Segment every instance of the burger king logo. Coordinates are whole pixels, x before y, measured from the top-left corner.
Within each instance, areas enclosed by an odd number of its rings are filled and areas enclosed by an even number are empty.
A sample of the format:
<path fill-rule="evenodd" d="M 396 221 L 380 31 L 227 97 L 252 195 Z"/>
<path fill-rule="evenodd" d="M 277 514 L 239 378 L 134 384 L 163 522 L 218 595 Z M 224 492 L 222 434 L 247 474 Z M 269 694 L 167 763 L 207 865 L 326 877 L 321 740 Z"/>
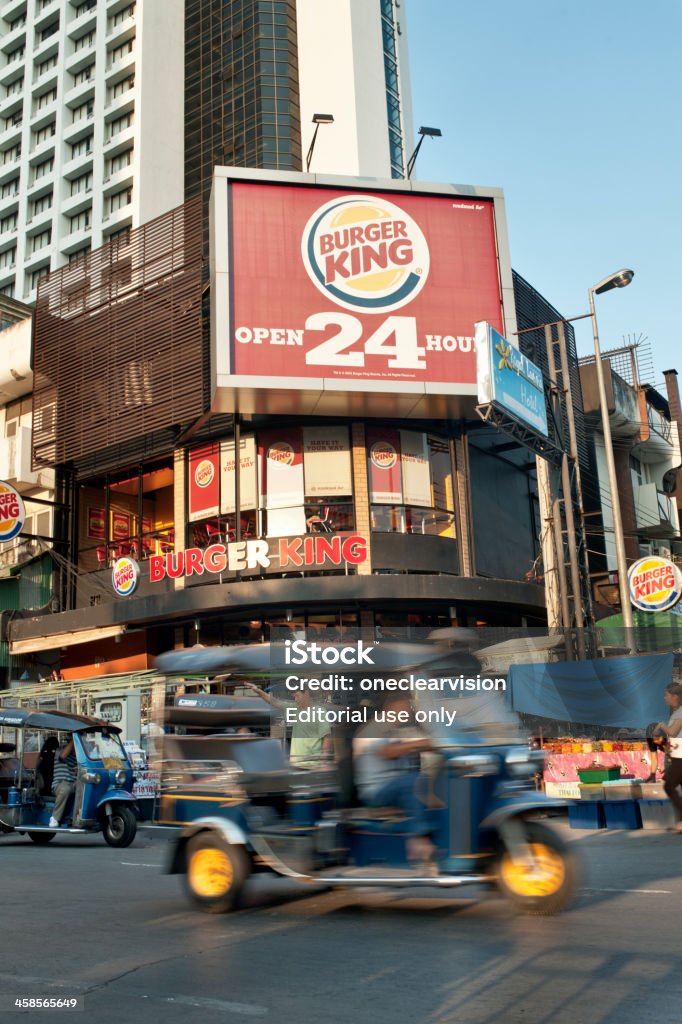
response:
<path fill-rule="evenodd" d="M 309 220 L 303 232 L 301 247 L 303 262 L 309 276 L 321 293 L 341 307 L 359 312 L 380 313 L 398 309 L 413 299 L 423 288 L 429 272 L 429 249 L 421 229 L 413 219 L 396 205 L 381 197 L 353 195 L 333 199 L 318 209 Z"/>
<path fill-rule="evenodd" d="M 21 496 L 16 489 L 4 481 L 0 481 L 0 543 L 9 541 L 15 538 L 22 531 L 26 518 L 25 507 Z"/>
<path fill-rule="evenodd" d="M 682 573 L 676 565 L 666 559 L 656 556 L 648 556 L 638 560 L 630 567 L 628 575 L 631 604 L 642 611 L 665 611 L 671 608 L 679 601 L 682 594 Z"/>
<path fill-rule="evenodd" d="M 295 457 L 295 453 L 293 447 L 286 442 L 276 442 L 268 448 L 267 458 L 272 461 L 282 465 L 288 466 L 293 464 Z"/>
<path fill-rule="evenodd" d="M 214 464 L 211 460 L 205 459 L 199 462 L 195 470 L 195 483 L 200 488 L 208 487 L 212 482 L 214 478 L 215 472 Z"/>
<path fill-rule="evenodd" d="M 139 564 L 134 560 L 127 557 L 121 557 L 116 562 L 112 571 L 112 582 L 115 592 L 121 596 L 130 596 L 136 588 L 140 573 Z"/>
<path fill-rule="evenodd" d="M 387 470 L 392 468 L 396 464 L 397 458 L 397 454 L 396 450 L 390 443 L 383 441 L 378 441 L 371 446 L 370 455 L 372 463 L 379 469 Z"/>

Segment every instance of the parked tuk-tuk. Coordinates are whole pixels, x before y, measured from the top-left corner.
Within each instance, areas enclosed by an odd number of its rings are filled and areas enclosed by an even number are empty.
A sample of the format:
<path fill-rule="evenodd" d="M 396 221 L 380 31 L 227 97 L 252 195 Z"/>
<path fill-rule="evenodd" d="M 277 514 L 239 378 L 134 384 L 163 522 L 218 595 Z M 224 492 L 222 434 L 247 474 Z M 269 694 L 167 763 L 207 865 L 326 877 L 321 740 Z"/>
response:
<path fill-rule="evenodd" d="M 498 693 L 484 698 L 464 696 L 453 702 L 458 711 L 447 726 L 428 727 L 434 745 L 420 776 L 436 852 L 428 871 L 421 872 L 407 859 L 410 819 L 398 808 L 363 807 L 356 795 L 353 764 L 353 726 L 334 729 L 334 762 L 309 770 L 289 765 L 281 742 L 240 730 L 239 697 L 232 698 L 229 733 L 202 739 L 200 700 L 194 710 L 195 733 L 170 740 L 174 751 L 167 763 L 173 781 L 166 788 L 168 823 L 185 824 L 174 843 L 169 872 L 183 874 L 190 899 L 200 911 L 221 912 L 233 909 L 250 874 L 266 870 L 303 882 L 352 887 L 455 887 L 473 885 L 497 887 L 521 912 L 552 914 L 566 906 L 576 890 L 578 869 L 575 855 L 554 828 L 542 819 L 565 808 L 565 801 L 549 799 L 532 785 L 543 755 L 521 737 L 518 721 Z M 270 658 L 269 645 L 168 652 L 157 659 L 157 669 L 168 674 L 259 671 L 261 680 Z M 392 669 L 402 665 L 407 671 L 430 660 L 429 673 L 448 662 L 442 651 L 401 644 L 384 644 L 380 655 Z M 243 722 L 256 720 L 253 707 L 247 708 Z M 413 699 L 425 707 L 429 698 L 423 694 Z"/>
<path fill-rule="evenodd" d="M 0 725 L 4 739 L 0 746 L 0 832 L 26 834 L 37 844 L 47 844 L 59 833 L 84 834 L 101 831 L 109 846 L 126 847 L 132 843 L 137 829 L 136 805 L 132 795 L 133 771 L 119 737 L 120 729 L 99 719 L 56 711 L 0 707 Z M 57 828 L 49 826 L 55 801 L 51 790 L 55 758 L 58 754 L 60 734 L 72 737 L 77 761 L 77 779 L 74 793 L 67 804 L 64 818 Z M 14 742 L 6 740 L 13 732 Z"/>

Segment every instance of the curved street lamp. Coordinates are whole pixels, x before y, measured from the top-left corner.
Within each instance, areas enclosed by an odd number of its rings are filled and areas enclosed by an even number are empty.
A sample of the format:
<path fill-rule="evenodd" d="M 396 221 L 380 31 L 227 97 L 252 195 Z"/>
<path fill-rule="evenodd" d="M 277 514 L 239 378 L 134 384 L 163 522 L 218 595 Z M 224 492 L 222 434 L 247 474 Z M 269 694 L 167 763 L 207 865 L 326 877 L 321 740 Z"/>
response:
<path fill-rule="evenodd" d="M 622 288 L 630 284 L 634 276 L 634 270 L 623 269 L 604 279 L 588 290 L 588 298 L 593 331 L 596 373 L 597 378 L 611 502 L 618 574 L 618 579 L 623 626 L 626 630 L 633 628 L 633 616 L 629 593 L 627 563 L 612 440 L 604 376 L 599 341 L 594 299 L 594 294 L 602 294 L 615 288 Z"/>

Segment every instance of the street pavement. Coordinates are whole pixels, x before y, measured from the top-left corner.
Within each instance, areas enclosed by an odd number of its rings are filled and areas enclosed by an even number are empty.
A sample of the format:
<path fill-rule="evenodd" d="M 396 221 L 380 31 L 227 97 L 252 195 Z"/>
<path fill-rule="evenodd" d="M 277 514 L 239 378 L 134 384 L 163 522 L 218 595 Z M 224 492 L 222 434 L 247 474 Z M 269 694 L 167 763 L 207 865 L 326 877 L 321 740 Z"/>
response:
<path fill-rule="evenodd" d="M 251 880 L 244 908 L 229 915 L 205 915 L 190 909 L 178 877 L 163 874 L 172 832 L 142 828 L 131 848 L 109 849 L 100 837 L 63 837 L 42 848 L 17 835 L 0 837 L 1 893 L 0 1020 L 52 1020 L 55 1015 L 100 1024 L 162 1021 L 166 1024 L 239 1024 L 250 1019 L 270 1024 L 601 1024 L 682 1024 L 682 836 L 664 832 L 574 831 L 558 824 L 582 855 L 586 870 L 576 905 L 561 915 L 548 918 L 517 916 L 499 896 L 469 890 L 433 893 L 311 889 L 268 876 Z M 47 1010 L 6 1012 L 15 996 L 80 996 L 85 1012 Z"/>

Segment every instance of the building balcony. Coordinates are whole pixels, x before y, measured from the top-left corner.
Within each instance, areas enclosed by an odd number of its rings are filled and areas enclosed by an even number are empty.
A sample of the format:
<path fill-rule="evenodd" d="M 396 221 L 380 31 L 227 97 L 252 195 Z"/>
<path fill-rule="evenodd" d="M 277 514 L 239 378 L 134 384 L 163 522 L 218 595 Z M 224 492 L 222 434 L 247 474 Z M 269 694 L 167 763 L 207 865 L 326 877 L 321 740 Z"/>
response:
<path fill-rule="evenodd" d="M 0 85 L 8 86 L 16 80 L 24 78 L 26 65 L 24 58 L 18 60 L 12 61 L 5 64 L 0 67 Z"/>
<path fill-rule="evenodd" d="M 640 416 L 637 393 L 631 386 L 612 370 L 610 361 L 603 358 L 602 363 L 611 431 L 614 437 L 627 438 L 636 438 L 640 431 Z M 580 364 L 580 378 L 583 395 L 583 407 L 587 423 L 599 429 L 601 422 L 601 411 L 595 362 Z"/>
<path fill-rule="evenodd" d="M 114 26 L 110 26 L 107 32 L 106 38 L 107 46 L 110 48 L 120 45 L 129 39 L 135 37 L 136 31 L 136 24 L 134 12 Z"/>
<path fill-rule="evenodd" d="M 53 55 L 58 53 L 59 47 L 60 33 L 58 31 L 38 43 L 34 49 L 33 54 L 33 59 L 35 63 L 40 63 Z"/>
<path fill-rule="evenodd" d="M 61 238 L 60 243 L 60 250 L 65 256 L 82 248 L 91 241 L 93 230 L 92 222 L 86 227 L 82 227 L 68 233 Z"/>
<path fill-rule="evenodd" d="M 134 179 L 133 166 L 132 163 L 111 174 L 105 174 L 103 181 L 103 193 L 105 196 L 113 192 L 118 191 L 127 185 L 132 184 Z"/>
<path fill-rule="evenodd" d="M 42 89 L 49 85 L 57 85 L 59 74 L 59 65 L 54 65 L 41 72 L 39 71 L 39 67 L 34 65 L 33 89 L 41 88 Z"/>
<path fill-rule="evenodd" d="M 28 275 L 37 269 L 42 265 L 49 262 L 53 246 L 49 243 L 31 253 L 27 252 L 24 258 L 24 269 Z"/>
<path fill-rule="evenodd" d="M 26 24 L 15 28 L 8 32 L 4 33 L 0 42 L 0 51 L 5 53 L 13 51 L 20 43 L 25 43 L 26 31 Z"/>
<path fill-rule="evenodd" d="M 92 186 L 89 186 L 67 197 L 62 201 L 60 209 L 61 214 L 68 217 L 78 213 L 92 205 Z"/>
<path fill-rule="evenodd" d="M 124 54 L 114 59 L 109 60 L 106 67 L 106 76 L 107 82 L 110 78 L 119 77 L 125 77 L 124 73 L 133 73 L 136 61 L 135 46 L 132 51 Z"/>
<path fill-rule="evenodd" d="M 20 488 L 24 486 L 35 486 L 38 482 L 38 473 L 31 470 L 31 428 L 26 426 L 19 426 L 14 437 L 0 439 L 0 478 L 9 482 Z"/>
<path fill-rule="evenodd" d="M 679 429 L 677 423 L 670 421 L 647 403 L 641 402 L 641 428 L 640 437 L 633 447 L 632 454 L 643 463 L 656 466 L 655 477 L 661 476 L 668 469 L 675 469 L 682 464 L 682 453 L 680 447 Z"/>
<path fill-rule="evenodd" d="M 132 203 L 128 202 L 116 210 L 112 211 L 105 211 L 102 218 L 103 228 L 108 231 L 115 229 L 123 225 L 124 222 L 129 222 L 131 218 L 132 208 Z"/>
<path fill-rule="evenodd" d="M 10 231 L 4 230 L 0 235 L 0 252 L 16 247 L 17 241 L 17 230 L 16 228 Z"/>
<path fill-rule="evenodd" d="M 679 533 L 679 523 L 676 505 L 671 496 L 657 489 L 656 483 L 647 483 L 633 487 L 637 531 L 640 535 L 656 539 L 672 538 Z"/>
<path fill-rule="evenodd" d="M 3 97 L 0 105 L 1 117 L 5 118 L 13 115 L 22 113 L 24 100 L 23 89 L 20 90 Z"/>
<path fill-rule="evenodd" d="M 46 173 L 33 180 L 28 187 L 26 193 L 29 201 L 34 201 L 42 196 L 47 194 L 53 190 L 54 186 L 54 175 L 51 173 Z"/>
<path fill-rule="evenodd" d="M 71 74 L 75 75 L 92 64 L 95 58 L 95 42 L 94 37 L 92 42 L 67 56 L 66 61 L 66 70 Z"/>
<path fill-rule="evenodd" d="M 95 92 L 95 72 L 93 71 L 91 77 L 72 86 L 65 94 L 64 101 L 64 105 L 69 108 L 75 108 L 93 97 Z"/>
<path fill-rule="evenodd" d="M 107 157 L 115 156 L 117 152 L 129 148 L 134 139 L 135 125 L 133 124 L 124 128 L 107 138 L 104 143 L 103 149 Z"/>
<path fill-rule="evenodd" d="M 16 275 L 16 263 L 14 262 L 5 266 L 0 266 L 0 288 L 12 282 Z"/>
<path fill-rule="evenodd" d="M 38 130 L 43 127 L 47 126 L 51 122 L 56 123 L 56 110 L 57 102 L 55 98 L 41 107 L 34 110 L 31 116 L 31 126 L 32 130 Z"/>
<path fill-rule="evenodd" d="M 85 116 L 63 128 L 62 134 L 64 141 L 68 144 L 74 144 L 92 133 L 93 129 L 93 114 Z"/>
<path fill-rule="evenodd" d="M 7 195 L 0 197 L 0 217 L 4 217 L 9 213 L 13 212 L 16 207 L 18 207 L 19 197 L 19 189 L 17 188 Z"/>
<path fill-rule="evenodd" d="M 29 214 L 26 221 L 26 228 L 29 233 L 34 234 L 44 229 L 51 224 L 53 216 L 53 207 L 50 206 L 38 212 Z"/>
<path fill-rule="evenodd" d="M 15 124 L 11 124 L 0 131 L 0 152 L 20 142 L 22 132 L 23 122 L 20 121 Z"/>
<path fill-rule="evenodd" d="M 134 109 L 134 80 L 133 84 L 114 97 L 110 97 L 106 104 L 104 113 L 106 119 L 110 120 L 127 112 Z M 126 82 L 126 79 L 121 80 Z"/>
<path fill-rule="evenodd" d="M 54 154 L 55 145 L 57 137 L 55 133 L 32 146 L 30 154 L 30 162 L 33 164 L 39 163 L 43 160 L 47 159 Z"/>
<path fill-rule="evenodd" d="M 84 34 L 96 27 L 97 11 L 96 2 L 91 8 L 85 11 L 72 20 L 67 26 L 67 35 L 71 38 L 79 38 Z"/>
<path fill-rule="evenodd" d="M 23 14 L 25 14 L 27 9 L 27 0 L 7 0 L 2 9 L 2 14 L 5 20 L 11 21 Z"/>
<path fill-rule="evenodd" d="M 0 158 L 0 183 L 3 183 L 17 176 L 20 166 L 20 158 L 18 159 L 8 159 L 4 164 Z"/>
<path fill-rule="evenodd" d="M 39 30 L 44 29 L 54 18 L 59 6 L 57 0 L 41 0 L 36 3 L 36 11 L 34 15 L 34 26 Z"/>

